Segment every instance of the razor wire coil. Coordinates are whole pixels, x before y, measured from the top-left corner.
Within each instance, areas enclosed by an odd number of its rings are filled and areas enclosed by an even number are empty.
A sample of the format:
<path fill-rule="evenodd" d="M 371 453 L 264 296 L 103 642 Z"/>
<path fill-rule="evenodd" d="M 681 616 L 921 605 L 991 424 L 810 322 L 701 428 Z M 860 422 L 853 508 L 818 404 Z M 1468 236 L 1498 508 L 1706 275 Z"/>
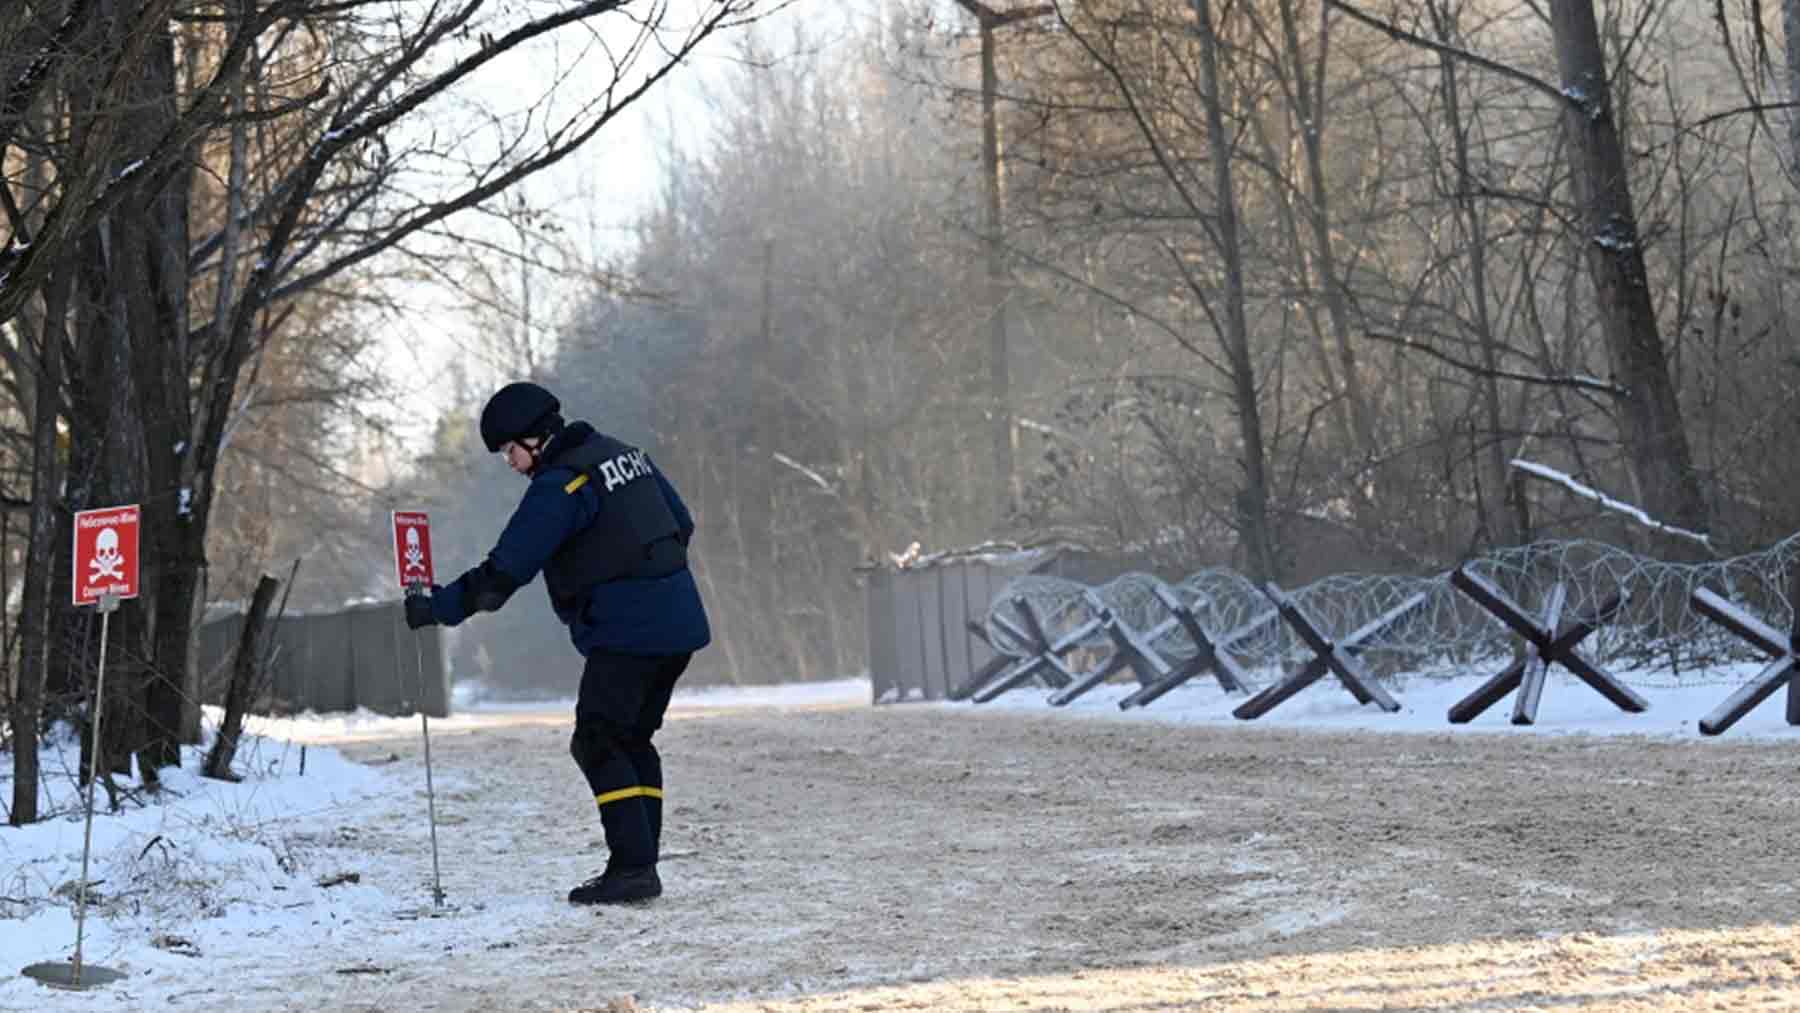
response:
<path fill-rule="evenodd" d="M 1495 551 L 1466 563 L 1469 571 L 1493 584 L 1530 614 L 1538 615 L 1554 586 L 1565 586 L 1562 621 L 1593 615 L 1615 594 L 1624 600 L 1616 614 L 1581 645 L 1584 653 L 1598 661 L 1639 665 L 1632 682 L 1674 685 L 1704 681 L 1696 670 L 1708 662 L 1750 658 L 1748 646 L 1692 608 L 1693 591 L 1707 587 L 1780 631 L 1793 630 L 1794 610 L 1788 583 L 1800 561 L 1800 533 L 1767 549 L 1728 559 L 1691 563 L 1656 560 L 1593 540 L 1549 541 Z M 1152 634 L 1148 645 L 1168 658 L 1188 658 L 1196 645 L 1163 599 L 1166 594 L 1185 604 L 1208 637 L 1215 638 L 1267 616 L 1249 635 L 1230 644 L 1230 653 L 1251 665 L 1282 665 L 1310 656 L 1308 649 L 1274 613 L 1273 603 L 1248 577 L 1226 568 L 1205 568 L 1172 585 L 1144 572 L 1127 573 L 1096 587 L 1057 577 L 1030 575 L 1012 579 L 991 601 L 985 625 L 991 644 L 1003 654 L 1022 658 L 1037 649 L 1020 635 L 1019 605 L 1029 608 L 1053 644 L 1087 628 L 1068 648 L 1109 649 L 1111 639 L 1095 622 L 1098 605 L 1138 634 Z M 1363 643 L 1366 655 L 1388 655 L 1393 663 L 1424 674 L 1510 652 L 1516 637 L 1503 623 L 1450 584 L 1451 570 L 1429 576 L 1339 573 L 1287 591 L 1329 636 L 1344 636 L 1422 593 L 1422 603 Z M 1668 673 L 1652 679 L 1641 674 L 1653 662 Z"/>

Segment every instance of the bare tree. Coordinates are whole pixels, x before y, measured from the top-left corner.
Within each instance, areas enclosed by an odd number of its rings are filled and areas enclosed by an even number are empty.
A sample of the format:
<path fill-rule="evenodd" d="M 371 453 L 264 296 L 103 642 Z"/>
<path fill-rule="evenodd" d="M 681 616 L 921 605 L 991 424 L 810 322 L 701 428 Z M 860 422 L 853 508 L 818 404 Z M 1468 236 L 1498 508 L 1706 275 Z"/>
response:
<path fill-rule="evenodd" d="M 1274 522 L 1274 488 L 1269 463 L 1271 435 L 1265 428 L 1265 398 L 1270 395 L 1251 334 L 1248 275 L 1241 221 L 1242 188 L 1233 162 L 1240 157 L 1238 115 L 1254 102 L 1244 90 L 1255 74 L 1233 77 L 1211 3 L 1125 2 L 1105 5 L 1055 4 L 1060 25 L 1079 56 L 1056 87 L 1058 105 L 1046 99 L 1042 114 L 1055 125 L 1033 138 L 1042 179 L 1063 189 L 1054 198 L 1074 222 L 1058 230 L 1117 250 L 1131 259 L 1109 266 L 1107 286 L 1092 293 L 1125 309 L 1133 320 L 1149 322 L 1219 377 L 1235 434 L 1230 453 L 1236 468 L 1223 472 L 1222 518 L 1236 531 L 1246 568 L 1258 579 L 1277 579 L 1283 569 Z M 1160 305 L 1172 289 L 1184 296 L 1171 312 Z M 1157 54 L 1153 62 L 1137 58 L 1146 51 Z"/>
<path fill-rule="evenodd" d="M 1562 85 L 1553 85 L 1518 69 L 1425 39 L 1370 15 L 1344 0 L 1325 0 L 1333 8 L 1407 43 L 1450 55 L 1518 80 L 1553 98 L 1562 116 L 1569 142 L 1573 186 L 1584 251 L 1605 340 L 1620 388 L 1618 437 L 1630 463 L 1640 501 L 1660 520 L 1696 532 L 1708 528 L 1709 508 L 1700 485 L 1650 291 L 1642 241 L 1633 206 L 1627 165 L 1617 126 L 1611 81 L 1591 1 L 1578 0 L 1550 5 L 1550 22 Z"/>
<path fill-rule="evenodd" d="M 202 765 L 202 775 L 216 779 L 237 780 L 231 768 L 239 743 L 243 719 L 264 679 L 267 660 L 263 654 L 265 620 L 281 582 L 266 574 L 259 579 L 244 618 L 223 707 L 224 711 L 218 733 Z"/>
<path fill-rule="evenodd" d="M 211 8 L 179 0 L 129 5 L 112 0 L 72 0 L 60 11 L 40 7 L 38 57 L 6 96 L 6 111 L 56 107 L 50 85 L 80 60 L 79 129 L 59 153 L 55 189 L 20 200 L 22 178 L 7 176 L 10 243 L 0 259 L 0 322 L 19 314 L 65 257 L 85 262 L 85 305 L 108 325 L 73 377 L 77 406 L 100 396 L 130 424 L 85 434 L 106 439 L 110 460 L 80 452 L 102 484 L 70 485 L 82 495 L 124 495 L 123 476 L 143 475 L 148 616 L 130 629 L 155 636 L 148 649 L 150 738 L 142 755 L 146 771 L 175 760 L 182 695 L 190 690 L 189 649 L 221 459 L 243 416 L 257 409 L 256 370 L 281 330 L 286 304 L 498 194 L 576 151 L 693 55 L 703 41 L 780 3 L 712 0 L 689 21 L 675 16 L 667 0 L 646 5 L 600 0 L 516 12 L 469 0 L 424 7 L 385 0 L 292 0 Z M 606 69 L 593 92 L 555 104 L 552 79 L 522 126 L 478 140 L 431 132 L 428 119 L 463 94 L 498 58 L 558 35 L 575 36 L 586 65 Z M 215 169 L 230 184 L 226 211 L 201 235 L 191 235 L 192 167 L 212 138 L 227 137 Z M 201 26 L 214 43 L 179 75 L 171 20 Z M 414 189 L 415 173 L 455 164 L 467 172 L 446 188 Z M 27 118 L 0 120 L 11 143 Z M 280 56 L 284 76 L 255 78 Z M 33 558 L 27 572 L 45 574 L 49 559 Z M 197 288 L 212 294 L 203 306 L 191 298 Z M 73 47 L 64 31 L 91 35 Z"/>
<path fill-rule="evenodd" d="M 1210 0 L 1191 0 L 1199 38 L 1201 67 L 1200 96 L 1205 109 L 1206 135 L 1211 149 L 1216 222 L 1213 232 L 1224 265 L 1224 322 L 1219 336 L 1229 360 L 1234 404 L 1242 431 L 1245 478 L 1239 506 L 1239 519 L 1247 553 L 1249 574 L 1253 580 L 1277 580 L 1282 573 L 1269 520 L 1271 496 L 1257 380 L 1251 355 L 1245 291 L 1245 267 L 1238 222 L 1237 195 L 1232 169 L 1233 137 L 1226 131 L 1219 65 L 1219 40 Z"/>
<path fill-rule="evenodd" d="M 1467 301 L 1470 322 L 1479 346 L 1483 374 L 1476 379 L 1487 433 L 1485 441 L 1485 496 L 1477 496 L 1476 507 L 1496 542 L 1516 545 L 1526 540 L 1531 529 L 1527 499 L 1519 480 L 1509 474 L 1505 419 L 1501 403 L 1501 341 L 1492 318 L 1492 301 L 1489 294 L 1488 235 L 1470 148 L 1472 125 L 1464 106 L 1460 66 L 1446 51 L 1437 52 L 1443 99 L 1443 114 L 1452 139 L 1452 183 L 1450 196 L 1455 209 L 1458 241 L 1469 260 Z M 1454 16 L 1447 4 L 1434 1 L 1428 10 L 1436 33 L 1447 44 L 1456 44 Z"/>
<path fill-rule="evenodd" d="M 1294 249 L 1295 270 L 1302 275 L 1305 309 L 1319 345 L 1335 352 L 1337 372 L 1334 378 L 1326 356 L 1323 372 L 1334 397 L 1340 393 L 1350 415 L 1349 441 L 1366 461 L 1379 456 L 1373 412 L 1356 348 L 1349 286 L 1342 267 L 1333 195 L 1328 180 L 1326 132 L 1335 121 L 1328 81 L 1331 64 L 1331 25 L 1322 8 L 1315 30 L 1305 38 L 1294 0 L 1278 0 L 1278 34 L 1268 29 L 1260 18 L 1249 17 L 1250 30 L 1262 38 L 1294 122 L 1302 158 L 1294 201 L 1307 228 L 1308 245 Z M 1272 168 L 1280 163 L 1271 151 L 1268 164 Z M 1320 322 L 1319 303 L 1325 311 Z"/>
<path fill-rule="evenodd" d="M 62 460 L 56 445 L 63 383 L 63 350 L 69 339 L 63 327 L 72 285 L 72 264 L 62 264 L 52 274 L 44 292 L 46 326 L 39 336 L 33 372 L 37 396 L 32 407 L 31 498 L 25 572 L 20 603 L 19 671 L 11 712 L 14 747 L 14 777 L 10 821 L 16 826 L 38 820 L 38 754 L 32 747 L 39 723 L 49 655 L 50 567 L 45 563 L 57 558 L 52 542 L 59 529 L 55 512 L 63 477 Z"/>

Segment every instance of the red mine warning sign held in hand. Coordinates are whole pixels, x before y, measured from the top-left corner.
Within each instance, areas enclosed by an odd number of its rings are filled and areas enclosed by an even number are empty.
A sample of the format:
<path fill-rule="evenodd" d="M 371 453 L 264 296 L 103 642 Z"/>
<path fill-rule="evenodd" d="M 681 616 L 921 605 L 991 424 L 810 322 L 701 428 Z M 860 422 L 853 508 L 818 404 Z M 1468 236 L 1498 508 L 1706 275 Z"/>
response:
<path fill-rule="evenodd" d="M 428 588 L 434 584 L 428 514 L 420 511 L 393 511 L 395 555 L 398 580 L 402 590 L 421 585 Z"/>
<path fill-rule="evenodd" d="M 73 603 L 77 606 L 93 605 L 109 595 L 117 599 L 136 598 L 139 593 L 139 575 L 140 513 L 138 504 L 81 511 L 75 514 L 73 564 Z"/>

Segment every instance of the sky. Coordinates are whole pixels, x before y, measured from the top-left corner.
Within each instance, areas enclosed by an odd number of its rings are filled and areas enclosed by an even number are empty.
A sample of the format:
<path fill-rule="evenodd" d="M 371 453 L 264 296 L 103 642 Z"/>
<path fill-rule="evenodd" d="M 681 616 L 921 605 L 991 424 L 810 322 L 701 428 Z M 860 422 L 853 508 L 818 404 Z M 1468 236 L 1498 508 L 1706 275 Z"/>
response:
<path fill-rule="evenodd" d="M 740 29 L 714 35 L 699 46 L 695 56 L 563 161 L 522 182 L 512 195 L 545 212 L 546 222 L 587 256 L 599 260 L 623 258 L 633 246 L 635 222 L 653 203 L 662 184 L 671 142 L 688 156 L 704 154 L 712 127 L 709 96 L 736 65 L 733 55 Z M 446 284 L 428 284 L 398 294 L 408 309 L 392 328 L 387 356 L 393 376 L 412 379 L 397 406 L 399 429 L 422 445 L 453 391 L 445 367 L 454 360 L 464 364 L 477 391 L 517 373 L 482 353 L 486 331 L 494 324 L 470 312 L 461 292 Z M 530 100 L 554 87 L 570 97 L 561 107 L 602 91 L 612 79 L 603 59 L 579 50 L 580 31 L 570 31 L 496 62 L 469 96 L 503 114 L 516 113 Z M 778 50 L 795 23 L 804 20 L 810 37 L 829 37 L 833 28 L 878 6 L 877 0 L 763 0 L 763 9 L 772 13 L 755 29 Z M 560 320 L 587 294 L 588 275 L 580 273 L 567 280 L 539 270 L 530 278 L 534 347 L 550 349 Z M 466 213 L 453 222 L 453 228 L 484 236 L 503 248 L 517 248 L 518 235 L 497 222 Z M 688 25 L 705 0 L 672 0 L 670 25 Z M 615 16 L 596 20 L 612 47 L 623 47 L 627 22 Z M 650 66 L 655 53 L 647 53 L 643 65 Z"/>
<path fill-rule="evenodd" d="M 416 963 L 422 950 L 504 946 L 525 921 L 550 917 L 561 900 L 544 898 L 537 907 L 478 912 L 476 919 L 431 918 L 421 789 L 414 764 L 364 765 L 347 761 L 335 744 L 378 738 L 410 739 L 419 735 L 419 720 L 361 713 L 252 719 L 238 766 L 248 777 L 237 785 L 197 778 L 198 754 L 191 750 L 181 771 L 169 773 L 167 802 L 94 817 L 91 876 L 102 893 L 129 893 L 134 902 L 109 914 L 90 911 L 84 927 L 83 962 L 127 973 L 128 980 L 81 993 L 53 991 L 18 973 L 28 965 L 72 959 L 76 926 L 71 892 L 57 887 L 79 880 L 84 823 L 73 776 L 77 747 L 66 735 L 43 749 L 45 806 L 59 817 L 25 827 L 0 830 L 0 1010 L 132 1010 L 216 1003 L 218 981 L 289 990 L 297 1003 L 333 982 L 281 984 L 297 955 L 337 951 L 332 959 L 377 967 Z M 1450 726 L 1445 711 L 1485 679 L 1479 672 L 1455 679 L 1405 680 L 1390 686 L 1403 708 L 1393 715 L 1359 704 L 1333 680 L 1322 680 L 1258 720 L 1257 726 L 1330 732 L 1380 731 L 1403 735 L 1642 736 L 1704 743 L 1694 725 L 1758 669 L 1755 664 L 1714 669 L 1686 685 L 1671 688 L 1654 673 L 1615 673 L 1651 702 L 1645 714 L 1627 715 L 1566 675 L 1553 673 L 1545 686 L 1536 726 L 1512 726 L 1510 696 L 1468 725 Z M 1063 708 L 1052 708 L 1041 689 L 1023 687 L 984 705 L 939 702 L 884 705 L 952 712 L 974 708 L 1055 714 L 1061 720 L 1243 728 L 1229 713 L 1241 700 L 1206 682 L 1178 688 L 1148 707 L 1122 713 L 1116 704 L 1131 686 L 1107 683 Z M 671 712 L 759 707 L 870 706 L 870 683 L 862 677 L 827 682 L 699 689 L 677 693 Z M 327 831 L 353 847 L 368 841 L 367 863 L 410 862 L 420 892 L 409 895 L 361 881 L 330 882 L 345 870 L 312 865 L 297 842 Z M 433 735 L 532 721 L 564 729 L 571 701 L 470 708 L 431 722 Z M 1767 700 L 1717 740 L 1800 742 L 1800 731 L 1785 725 L 1783 695 Z M 467 787 L 459 773 L 439 769 L 434 788 L 441 800 Z M 10 798 L 10 761 L 0 773 L 0 797 Z M 498 861 L 492 875 L 525 878 Z M 505 777 L 505 764 L 479 776 Z"/>
<path fill-rule="evenodd" d="M 506 197 L 550 210 L 550 223 L 595 257 L 616 257 L 629 248 L 632 224 L 654 198 L 662 168 L 664 137 L 675 131 L 684 145 L 700 144 L 704 105 L 698 100 L 707 79 L 718 72 L 723 39 L 714 38 L 703 46 L 699 58 L 619 115 L 580 150 L 517 185 Z M 421 440 L 447 404 L 452 385 L 446 383 L 448 363 L 461 362 L 478 388 L 487 386 L 504 368 L 484 358 L 485 330 L 494 325 L 471 312 L 463 293 L 442 279 L 395 293 L 407 307 L 394 324 L 387 354 L 392 375 L 412 378 L 399 403 L 402 430 Z M 470 101 L 488 104 L 501 117 L 516 113 L 521 103 L 554 88 L 570 94 L 590 95 L 605 87 L 595 60 L 577 61 L 562 34 L 520 53 L 507 54 L 470 85 Z M 539 274 L 530 280 L 538 316 L 533 332 L 550 328 L 560 308 L 575 296 L 555 278 Z M 460 233 L 487 238 L 502 249 L 517 250 L 519 237 L 497 221 L 466 211 L 449 224 Z M 550 333 L 535 333 L 538 343 L 549 342 Z M 448 111 L 433 111 L 434 118 L 453 117 Z M 515 276 L 516 268 L 489 267 Z M 565 73 L 572 76 L 553 85 L 554 76 Z M 600 18 L 603 27 L 617 19 Z"/>

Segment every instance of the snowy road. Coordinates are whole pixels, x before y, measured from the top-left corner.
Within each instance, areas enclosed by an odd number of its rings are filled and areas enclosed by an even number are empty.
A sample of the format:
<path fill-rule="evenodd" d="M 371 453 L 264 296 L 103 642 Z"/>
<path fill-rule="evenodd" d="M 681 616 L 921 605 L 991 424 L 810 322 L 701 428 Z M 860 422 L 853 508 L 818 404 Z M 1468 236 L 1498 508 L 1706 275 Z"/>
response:
<path fill-rule="evenodd" d="M 434 733 L 444 880 L 453 909 L 442 917 L 413 917 L 431 879 L 416 735 L 340 742 L 337 748 L 375 767 L 384 790 L 308 824 L 292 849 L 309 879 L 354 871 L 360 880 L 229 920 L 242 940 L 193 930 L 200 955 L 147 963 L 113 942 L 134 976 L 112 991 L 73 996 L 0 984 L 0 1007 L 7 1008 L 458 1011 L 700 1009 L 715 1011 L 1027 1010 L 1552 1009 L 1583 1010 L 1800 1009 L 1798 781 L 1793 743 L 1490 734 L 1383 734 L 1077 720 L 1013 707 L 681 709 L 663 734 L 670 795 L 663 899 L 643 909 L 572 910 L 562 894 L 601 862 L 598 821 L 566 751 L 568 721 L 561 713 L 493 715 L 467 730 Z"/>

